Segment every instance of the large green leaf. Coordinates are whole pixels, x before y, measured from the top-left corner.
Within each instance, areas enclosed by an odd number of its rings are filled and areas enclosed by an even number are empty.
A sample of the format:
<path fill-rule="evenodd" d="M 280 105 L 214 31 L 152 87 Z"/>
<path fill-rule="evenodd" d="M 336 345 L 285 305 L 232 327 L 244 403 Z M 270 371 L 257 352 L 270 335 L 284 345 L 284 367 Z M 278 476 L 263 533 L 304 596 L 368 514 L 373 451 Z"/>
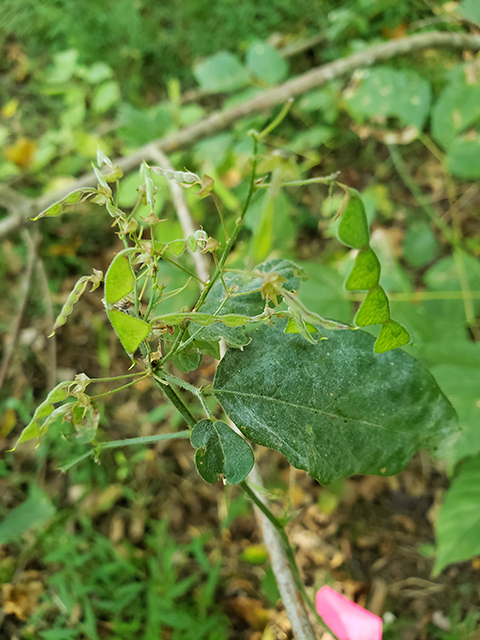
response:
<path fill-rule="evenodd" d="M 478 365 L 470 367 L 465 360 L 460 364 L 442 364 L 432 367 L 432 372 L 438 382 L 457 411 L 461 430 L 454 446 L 448 448 L 446 455 L 447 460 L 452 465 L 459 460 L 464 457 L 480 453 L 480 369 Z"/>
<path fill-rule="evenodd" d="M 436 141 L 446 148 L 450 147 L 458 133 L 462 132 L 468 127 L 480 119 L 480 84 L 478 80 L 478 71 L 475 64 L 468 64 L 464 66 L 458 66 L 451 72 L 449 80 L 432 110 L 432 134 Z"/>
<path fill-rule="evenodd" d="M 447 153 L 447 167 L 451 174 L 461 178 L 470 179 L 475 179 L 480 177 L 480 137 L 478 134 L 473 137 L 467 133 L 467 135 L 456 138 L 450 146 Z"/>
<path fill-rule="evenodd" d="M 266 43 L 260 42 L 255 42 L 250 45 L 246 55 L 246 62 L 248 67 L 257 78 L 270 85 L 274 85 L 284 80 L 288 74 L 288 65 L 286 61 L 274 47 Z"/>
<path fill-rule="evenodd" d="M 200 475 L 209 483 L 216 483 L 220 476 L 224 475 L 226 480 L 230 484 L 238 484 L 251 472 L 254 462 L 253 452 L 249 444 L 226 424 L 222 422 L 206 419 L 196 424 L 191 435 L 191 443 L 197 450 L 195 457 L 195 462 Z"/>
<path fill-rule="evenodd" d="M 313 345 L 295 334 L 283 334 L 284 322 L 279 322 L 274 327 L 262 326 L 256 330 L 251 343 L 242 351 L 229 350 L 218 367 L 214 384 L 214 392 L 227 414 L 250 440 L 281 452 L 293 466 L 304 470 L 324 484 L 357 473 L 383 475 L 398 473 L 418 449 L 425 448 L 431 451 L 452 435 L 456 428 L 456 414 L 429 372 L 416 360 L 401 350 L 378 355 L 373 353 L 373 336 L 361 331 L 321 331 L 328 339 Z"/>
<path fill-rule="evenodd" d="M 397 70 L 391 67 L 381 66 L 374 69 L 367 69 L 359 73 L 360 80 L 354 88 L 347 89 L 345 96 L 345 102 L 347 109 L 354 118 L 362 123 L 367 117 L 390 116 L 397 116 L 403 125 L 413 125 L 418 129 L 422 129 L 430 108 L 431 92 L 430 83 L 413 70 Z"/>
<path fill-rule="evenodd" d="M 197 81 L 203 90 L 209 92 L 229 92 L 243 87 L 249 83 L 249 77 L 246 70 L 236 56 L 228 52 L 219 52 L 214 55 L 209 57 L 194 67 L 193 73 Z"/>
<path fill-rule="evenodd" d="M 438 552 L 434 568 L 434 576 L 445 568 L 450 563 L 464 561 L 480 553 L 480 458 L 476 457 L 465 460 L 446 495 L 436 523 L 436 532 Z"/>

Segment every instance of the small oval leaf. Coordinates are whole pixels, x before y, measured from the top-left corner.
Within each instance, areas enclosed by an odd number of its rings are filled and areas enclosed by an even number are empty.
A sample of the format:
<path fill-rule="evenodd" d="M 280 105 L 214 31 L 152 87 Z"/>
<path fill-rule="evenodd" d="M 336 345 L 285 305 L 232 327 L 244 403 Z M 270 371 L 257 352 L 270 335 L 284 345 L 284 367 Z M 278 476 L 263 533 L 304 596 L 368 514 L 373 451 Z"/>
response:
<path fill-rule="evenodd" d="M 195 457 L 196 467 L 203 479 L 212 484 L 218 481 L 219 477 L 223 475 L 229 484 L 238 484 L 250 473 L 254 463 L 254 454 L 249 444 L 226 424 L 219 421 L 203 420 L 195 425 L 191 435 L 192 446 L 197 449 Z"/>

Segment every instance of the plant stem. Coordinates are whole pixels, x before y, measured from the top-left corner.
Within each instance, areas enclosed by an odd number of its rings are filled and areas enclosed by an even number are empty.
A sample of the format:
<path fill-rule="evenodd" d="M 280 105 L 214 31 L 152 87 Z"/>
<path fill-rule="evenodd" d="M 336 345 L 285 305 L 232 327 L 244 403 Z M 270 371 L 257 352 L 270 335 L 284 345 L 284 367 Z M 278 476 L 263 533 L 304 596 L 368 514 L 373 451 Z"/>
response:
<path fill-rule="evenodd" d="M 171 385 L 163 383 L 159 377 L 155 376 L 154 375 L 154 379 L 165 394 L 185 419 L 188 425 L 192 428 L 196 425 L 197 421 L 179 396 Z"/>
<path fill-rule="evenodd" d="M 190 437 L 190 430 L 175 433 L 159 434 L 151 436 L 139 437 L 99 443 L 95 444 L 93 448 L 62 466 L 58 470 L 65 472 L 88 457 L 93 456 L 105 449 L 116 448 L 124 446 L 128 446 L 142 444 L 150 444 L 156 442 Z"/>
<path fill-rule="evenodd" d="M 195 307 L 196 312 L 205 302 L 206 298 L 222 271 L 227 258 L 234 245 L 244 221 L 245 216 L 255 189 L 255 181 L 257 161 L 258 142 L 258 138 L 255 134 L 253 137 L 254 141 L 253 160 L 251 176 L 248 194 L 241 213 L 236 222 L 236 225 L 223 253 L 218 262 L 215 272 L 202 293 Z"/>
<path fill-rule="evenodd" d="M 105 449 L 116 448 L 123 446 L 128 446 L 142 444 L 150 444 L 156 442 L 190 437 L 190 430 L 185 430 L 175 433 L 160 434 L 149 436 L 137 437 L 99 443 L 95 445 L 95 450 L 100 451 Z"/>

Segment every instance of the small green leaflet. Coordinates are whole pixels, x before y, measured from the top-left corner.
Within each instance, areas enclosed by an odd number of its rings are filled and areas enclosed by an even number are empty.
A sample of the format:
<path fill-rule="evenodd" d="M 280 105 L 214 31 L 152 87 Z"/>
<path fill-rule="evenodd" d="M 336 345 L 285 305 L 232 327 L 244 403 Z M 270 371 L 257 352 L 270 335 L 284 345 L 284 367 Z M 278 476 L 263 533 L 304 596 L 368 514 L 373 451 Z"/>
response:
<path fill-rule="evenodd" d="M 345 284 L 345 288 L 349 291 L 355 291 L 368 290 L 378 285 L 380 277 L 380 263 L 374 251 L 370 247 L 359 252 L 355 260 L 354 266 Z"/>
<path fill-rule="evenodd" d="M 388 298 L 384 290 L 381 286 L 376 286 L 368 292 L 355 317 L 355 324 L 360 327 L 384 323 L 390 319 L 390 311 Z"/>
<path fill-rule="evenodd" d="M 383 324 L 378 337 L 375 343 L 374 349 L 375 353 L 380 354 L 397 348 L 407 344 L 410 342 L 410 337 L 407 331 L 402 325 L 391 319 Z"/>
<path fill-rule="evenodd" d="M 130 355 L 136 351 L 140 344 L 150 333 L 150 325 L 145 321 L 127 314 L 116 309 L 111 309 L 107 311 L 109 319 L 126 352 Z"/>
<path fill-rule="evenodd" d="M 223 422 L 211 420 L 202 420 L 192 429 L 191 440 L 192 446 L 197 449 L 195 460 L 197 470 L 204 480 L 212 484 L 218 481 L 219 476 L 224 476 L 228 484 L 238 484 L 250 473 L 254 463 L 254 455 L 250 445 L 227 425 Z"/>
<path fill-rule="evenodd" d="M 107 310 L 107 314 L 112 325 L 126 352 L 131 355 L 136 351 L 140 344 L 150 334 L 150 325 L 145 321 L 113 308 L 112 306 L 127 296 L 133 291 L 135 282 L 135 276 L 125 252 L 121 252 L 115 258 L 110 265 L 105 277 L 105 299 Z"/>
<path fill-rule="evenodd" d="M 341 242 L 352 248 L 361 249 L 368 247 L 369 243 L 369 230 L 364 206 L 359 194 L 355 189 L 349 189 L 349 196 L 345 209 L 342 214 L 338 228 L 338 236 Z"/>
<path fill-rule="evenodd" d="M 127 258 L 124 253 L 119 253 L 114 259 L 110 265 L 105 277 L 105 298 L 107 305 L 113 305 L 128 295 L 133 291 L 135 279 L 133 271 Z"/>
<path fill-rule="evenodd" d="M 348 246 L 359 250 L 353 267 L 345 283 L 345 288 L 349 291 L 368 291 L 367 295 L 355 316 L 355 324 L 360 327 L 381 324 L 381 329 L 373 350 L 379 354 L 405 345 L 410 342 L 410 336 L 407 330 L 397 322 L 391 319 L 389 301 L 384 289 L 379 285 L 380 277 L 380 263 L 370 244 L 368 224 L 364 205 L 359 193 L 354 189 L 344 187 L 346 194 L 347 201 L 338 226 L 338 239 Z"/>

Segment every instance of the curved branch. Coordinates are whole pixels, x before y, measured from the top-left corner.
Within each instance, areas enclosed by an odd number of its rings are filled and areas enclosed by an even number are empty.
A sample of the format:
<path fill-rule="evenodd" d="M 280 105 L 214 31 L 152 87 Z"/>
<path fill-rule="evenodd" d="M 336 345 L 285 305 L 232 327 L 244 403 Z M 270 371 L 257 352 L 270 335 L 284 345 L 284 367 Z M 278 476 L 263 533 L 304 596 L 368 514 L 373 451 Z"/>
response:
<path fill-rule="evenodd" d="M 251 99 L 227 109 L 215 112 L 182 130 L 145 145 L 129 156 L 113 161 L 125 172 L 131 171 L 158 149 L 168 154 L 224 129 L 242 118 L 271 109 L 289 99 L 300 95 L 335 79 L 351 73 L 359 68 L 370 66 L 399 55 L 403 55 L 430 48 L 440 47 L 475 50 L 480 50 L 480 35 L 440 32 L 427 32 L 374 45 L 358 53 L 315 68 L 280 85 L 262 92 Z M 96 185 L 96 177 L 92 171 L 80 177 L 66 188 L 47 194 L 33 201 L 36 208 L 41 211 L 62 198 L 72 190 Z M 0 237 L 18 227 L 22 222 L 21 218 L 16 214 L 0 222 Z"/>

